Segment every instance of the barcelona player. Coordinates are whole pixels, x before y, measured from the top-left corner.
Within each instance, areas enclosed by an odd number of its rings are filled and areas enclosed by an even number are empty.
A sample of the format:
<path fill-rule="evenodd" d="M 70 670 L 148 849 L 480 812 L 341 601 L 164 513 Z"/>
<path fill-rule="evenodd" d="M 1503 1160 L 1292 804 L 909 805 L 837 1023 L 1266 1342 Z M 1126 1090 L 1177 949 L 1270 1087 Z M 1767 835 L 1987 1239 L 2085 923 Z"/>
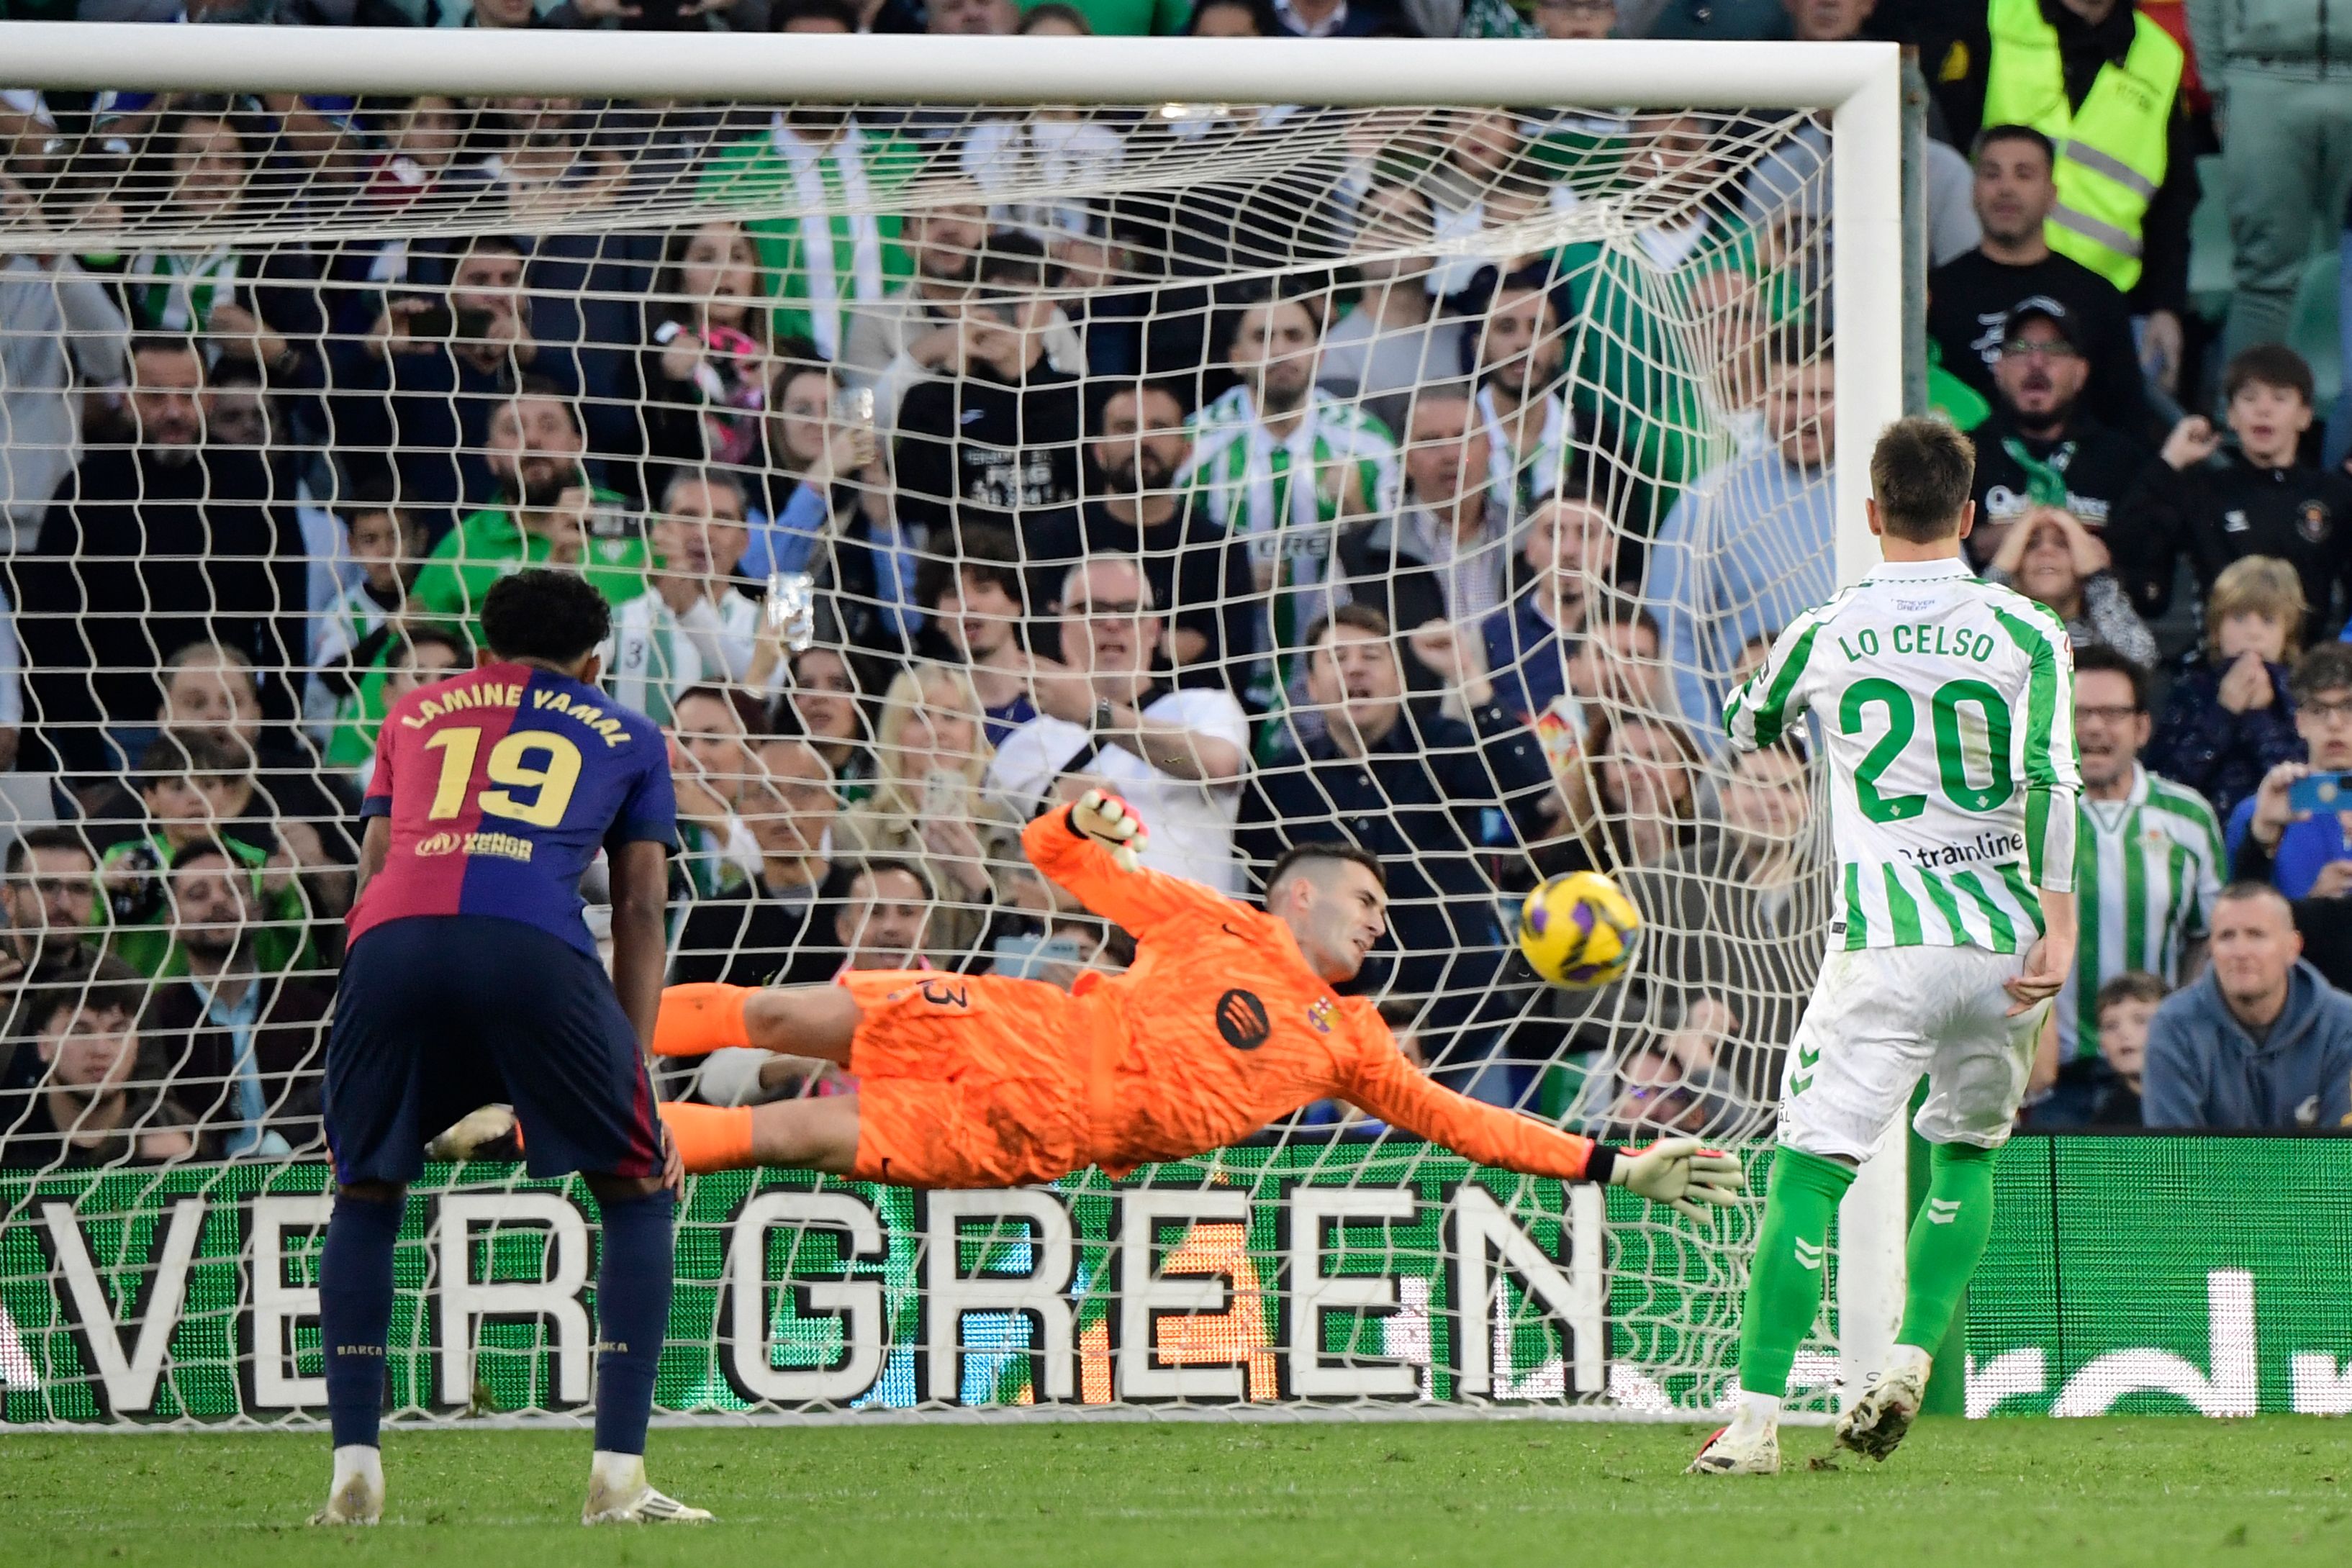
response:
<path fill-rule="evenodd" d="M 320 1265 L 320 1316 L 334 1450 L 331 1499 L 314 1523 L 375 1523 L 385 1493 L 377 1441 L 404 1186 L 421 1173 L 425 1138 L 486 1101 L 514 1105 L 534 1177 L 582 1171 L 603 1215 L 594 1449 L 583 1520 L 589 1523 L 708 1520 L 648 1486 L 642 1457 L 669 1305 L 677 1159 L 658 1122 L 644 1053 L 654 1031 L 665 960 L 666 855 L 675 846 L 675 808 L 664 736 L 647 717 L 614 706 L 595 686 L 610 617 L 604 598 L 577 576 L 532 569 L 497 582 L 480 611 L 488 655 L 476 670 L 408 693 L 385 715 L 365 803 L 360 895 L 348 919 L 349 948 L 327 1050 L 325 1122 L 338 1186 Z M 579 879 L 601 849 L 612 862 L 614 967 L 608 980 L 583 918 Z"/>
<path fill-rule="evenodd" d="M 1138 958 L 1123 977 L 1084 976 L 1075 995 L 1039 981 L 923 972 L 848 973 L 836 985 L 760 989 L 708 984 L 672 987 L 663 997 L 655 1051 L 676 1055 L 747 1045 L 845 1064 L 858 1082 L 855 1094 L 731 1109 L 676 1103 L 661 1107 L 690 1171 L 761 1165 L 809 1167 L 861 1179 L 929 1187 L 997 1186 L 1050 1181 L 1092 1163 L 1118 1175 L 1146 1162 L 1185 1158 L 1243 1138 L 1305 1103 L 1333 1095 L 1483 1164 L 1557 1178 L 1618 1184 L 1693 1217 L 1732 1197 L 1742 1178 L 1738 1162 L 1678 1137 L 1640 1152 L 1609 1147 L 1447 1091 L 1409 1065 L 1370 1000 L 1331 989 L 1355 976 L 1385 926 L 1386 893 L 1378 860 L 1350 844 L 1302 845 L 1272 868 L 1264 912 L 1136 863 L 1146 831 L 1124 800 L 1095 791 L 1027 824 L 1024 849 L 1040 871 L 1138 938 Z"/>

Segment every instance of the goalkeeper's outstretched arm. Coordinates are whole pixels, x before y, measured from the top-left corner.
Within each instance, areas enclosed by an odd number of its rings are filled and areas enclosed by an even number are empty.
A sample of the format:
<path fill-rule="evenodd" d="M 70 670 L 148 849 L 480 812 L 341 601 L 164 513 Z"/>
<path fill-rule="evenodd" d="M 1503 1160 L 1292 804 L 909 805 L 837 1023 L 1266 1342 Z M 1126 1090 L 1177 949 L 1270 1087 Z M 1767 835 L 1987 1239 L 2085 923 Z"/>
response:
<path fill-rule="evenodd" d="M 1223 918 L 1244 907 L 1200 884 L 1136 865 L 1133 856 L 1146 843 L 1149 835 L 1123 800 L 1090 789 L 1075 805 L 1054 810 L 1029 821 L 1022 835 L 1024 852 L 1038 870 L 1076 896 L 1089 910 L 1108 919 L 1139 939 L 1157 925 L 1185 915 L 1205 913 Z"/>
<path fill-rule="evenodd" d="M 1704 1218 L 1706 1205 L 1730 1203 L 1744 1182 L 1742 1168 L 1731 1156 L 1703 1150 L 1696 1139 L 1670 1138 L 1643 1150 L 1615 1147 L 1557 1130 L 1535 1119 L 1475 1101 L 1438 1085 L 1413 1068 L 1390 1040 L 1368 1044 L 1344 1095 L 1353 1104 L 1384 1121 L 1452 1150 L 1479 1164 L 1540 1176 L 1622 1186 L 1696 1218 Z"/>

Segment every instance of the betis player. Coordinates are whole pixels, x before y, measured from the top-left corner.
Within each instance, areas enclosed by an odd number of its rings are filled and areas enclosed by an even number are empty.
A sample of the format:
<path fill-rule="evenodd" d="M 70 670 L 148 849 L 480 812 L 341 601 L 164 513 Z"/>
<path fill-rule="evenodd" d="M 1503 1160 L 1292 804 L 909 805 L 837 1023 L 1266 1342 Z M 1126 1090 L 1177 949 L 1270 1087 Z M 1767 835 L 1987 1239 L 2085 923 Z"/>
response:
<path fill-rule="evenodd" d="M 1074 994 L 1039 981 L 918 971 L 848 973 L 834 985 L 756 989 L 705 983 L 673 987 L 663 996 L 656 1051 L 682 1055 L 746 1045 L 845 1064 L 858 1082 L 856 1093 L 738 1108 L 673 1104 L 661 1108 L 690 1171 L 778 1165 L 928 1188 L 996 1187 L 1053 1181 L 1091 1163 L 1117 1176 L 1147 1162 L 1187 1158 L 1242 1139 L 1311 1101 L 1335 1096 L 1483 1164 L 1564 1180 L 1617 1184 L 1695 1218 L 1736 1196 L 1738 1163 L 1679 1137 L 1638 1152 L 1606 1146 L 1445 1090 L 1408 1063 L 1370 998 L 1338 995 L 1385 928 L 1386 894 L 1379 862 L 1352 844 L 1298 845 L 1273 866 L 1264 912 L 1135 862 L 1145 831 L 1124 801 L 1092 790 L 1076 803 L 1032 821 L 1023 834 L 1026 854 L 1046 876 L 1138 938 L 1137 959 L 1123 976 L 1085 975 Z"/>
<path fill-rule="evenodd" d="M 325 1059 L 325 1128 L 339 1185 L 320 1262 L 320 1320 L 334 1453 L 330 1500 L 313 1523 L 374 1524 L 385 1495 L 377 1439 L 404 1186 L 420 1173 L 425 1138 L 486 1102 L 514 1105 L 533 1177 L 583 1172 L 602 1216 L 594 1444 L 584 1522 L 707 1521 L 647 1485 L 642 1457 L 671 1295 L 676 1155 L 661 1131 L 643 1051 L 656 1023 L 665 956 L 666 857 L 675 844 L 675 807 L 664 736 L 646 716 L 614 706 L 595 685 L 611 617 L 604 596 L 575 574 L 530 569 L 499 580 L 480 606 L 488 656 L 478 669 L 413 691 L 390 707 L 379 735 L 348 948 Z M 579 880 L 601 848 L 612 863 L 614 968 L 608 979 L 583 919 Z"/>
<path fill-rule="evenodd" d="M 1820 977 L 1788 1056 L 1770 1182 L 1743 1313 L 1736 1416 L 1692 1461 L 1694 1473 L 1774 1474 L 1780 1466 L 1777 1424 L 1795 1352 L 1821 1308 L 1825 1239 L 1840 1199 L 1927 1076 L 1929 1090 L 1915 1125 L 1932 1148 L 1928 1201 L 1909 1237 L 1907 1296 L 1895 1349 L 1838 1421 L 1839 1447 L 1883 1459 L 1917 1415 L 1931 1361 L 1990 1233 L 1993 1157 L 2011 1132 L 2050 1004 L 2072 971 L 2076 943 L 2076 769 L 2071 647 L 2060 619 L 2044 607 L 1976 578 L 1960 553 L 1972 521 L 1973 448 L 1938 420 L 1907 418 L 1887 428 L 1872 455 L 1869 523 L 1885 559 L 1862 581 L 1797 618 L 1726 706 L 1725 723 L 1735 748 L 1768 746 L 1813 715 L 1830 757 L 1832 829 L 1843 888 Z"/>

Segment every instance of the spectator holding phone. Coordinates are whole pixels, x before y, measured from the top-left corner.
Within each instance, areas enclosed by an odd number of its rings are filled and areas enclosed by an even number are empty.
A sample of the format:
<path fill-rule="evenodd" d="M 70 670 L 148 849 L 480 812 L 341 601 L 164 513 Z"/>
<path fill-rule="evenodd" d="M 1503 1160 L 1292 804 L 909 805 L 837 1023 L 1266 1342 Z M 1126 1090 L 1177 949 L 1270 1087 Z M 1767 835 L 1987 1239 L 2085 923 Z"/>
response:
<path fill-rule="evenodd" d="M 2273 558 L 2251 557 L 2230 564 L 2215 581 L 2206 605 L 2206 659 L 2175 680 L 2145 759 L 2150 768 L 2202 794 L 2225 821 L 2270 770 L 2284 762 L 2301 760 L 2304 747 L 2296 733 L 2287 664 L 2296 652 L 2305 607 L 2299 579 L 2291 565 Z"/>
<path fill-rule="evenodd" d="M 709 463 L 732 466 L 745 464 L 759 444 L 761 415 L 766 402 L 770 343 L 769 319 L 754 244 L 740 222 L 722 217 L 671 236 L 653 298 L 645 302 L 645 340 L 639 371 L 644 389 L 648 466 Z M 644 487 L 648 495 L 659 494 L 667 476 L 649 472 Z"/>
<path fill-rule="evenodd" d="M 2256 792 L 2240 803 L 2230 819 L 2227 834 L 2236 877 L 2271 882 L 2287 899 L 2338 898 L 2352 891 L 2352 644 L 2337 641 L 2313 650 L 2296 664 L 2289 689 L 2294 706 L 2294 723 L 2308 758 L 2283 761 L 2269 769 Z"/>

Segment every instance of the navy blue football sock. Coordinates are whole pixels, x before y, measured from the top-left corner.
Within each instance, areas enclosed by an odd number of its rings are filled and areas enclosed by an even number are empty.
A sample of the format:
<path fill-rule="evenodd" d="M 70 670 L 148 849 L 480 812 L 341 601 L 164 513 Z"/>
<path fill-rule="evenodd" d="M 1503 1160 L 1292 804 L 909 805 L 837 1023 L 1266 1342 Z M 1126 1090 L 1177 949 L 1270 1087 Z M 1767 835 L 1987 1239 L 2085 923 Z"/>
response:
<path fill-rule="evenodd" d="M 405 1201 L 371 1202 L 340 1194 L 334 1203 L 320 1262 L 320 1317 L 326 1389 L 335 1447 L 378 1446 L 389 1322 L 394 1301 L 394 1249 Z"/>
<path fill-rule="evenodd" d="M 666 1189 L 644 1197 L 602 1204 L 604 1246 L 596 1297 L 600 1347 L 594 1418 L 596 1450 L 624 1454 L 644 1453 L 659 1357 L 667 1324 L 672 1291 L 674 1197 Z"/>

